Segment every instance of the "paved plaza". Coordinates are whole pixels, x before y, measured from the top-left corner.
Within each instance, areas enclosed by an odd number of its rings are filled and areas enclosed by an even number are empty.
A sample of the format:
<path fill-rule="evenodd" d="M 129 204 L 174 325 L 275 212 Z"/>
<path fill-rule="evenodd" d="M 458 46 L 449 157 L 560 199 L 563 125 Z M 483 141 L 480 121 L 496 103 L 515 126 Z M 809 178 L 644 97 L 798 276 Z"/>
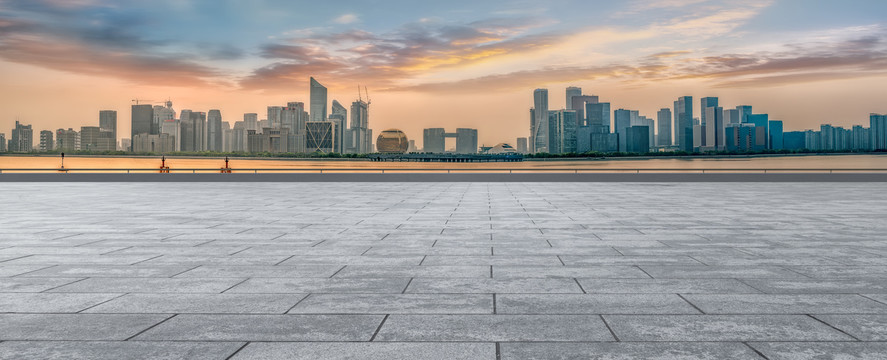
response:
<path fill-rule="evenodd" d="M 0 183 L 0 359 L 791 359 L 887 359 L 887 185 L 881 183 L 105 183 Z"/>

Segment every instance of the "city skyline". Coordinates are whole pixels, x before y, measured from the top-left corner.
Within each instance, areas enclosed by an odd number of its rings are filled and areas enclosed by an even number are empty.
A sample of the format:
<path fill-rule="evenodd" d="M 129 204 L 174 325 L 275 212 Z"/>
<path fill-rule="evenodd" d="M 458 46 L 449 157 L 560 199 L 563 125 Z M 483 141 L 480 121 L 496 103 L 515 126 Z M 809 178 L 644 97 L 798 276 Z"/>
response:
<path fill-rule="evenodd" d="M 170 98 L 193 109 L 221 109 L 225 118 L 239 118 L 242 113 L 264 113 L 265 106 L 310 98 L 303 82 L 313 76 L 329 88 L 329 98 L 346 104 L 357 98 L 357 85 L 366 86 L 374 98 L 373 128 L 398 128 L 418 138 L 424 128 L 478 128 L 480 143 L 491 145 L 526 135 L 526 106 L 513 106 L 533 101 L 526 89 L 578 86 L 593 94 L 604 94 L 611 103 L 637 110 L 651 118 L 679 95 L 728 99 L 731 104 L 751 104 L 786 123 L 786 131 L 813 129 L 824 123 L 847 127 L 864 122 L 869 113 L 887 113 L 879 91 L 887 69 L 884 23 L 877 17 L 887 11 L 887 3 L 872 1 L 818 2 L 816 7 L 797 1 L 722 1 L 682 0 L 606 3 L 501 1 L 481 4 L 458 1 L 409 7 L 393 1 L 379 7 L 358 3 L 312 6 L 310 12 L 291 11 L 282 3 L 157 2 L 149 5 L 85 1 L 0 1 L 0 67 L 5 81 L 0 87 L 0 129 L 11 129 L 17 120 L 43 130 L 93 125 L 97 109 L 118 110 L 119 134 L 129 134 L 129 100 L 145 98 L 158 103 Z M 551 92 L 550 109 L 564 108 L 565 98 L 560 90 Z M 583 14 L 602 14 L 589 23 Z M 446 111 L 426 111 L 437 106 Z"/>

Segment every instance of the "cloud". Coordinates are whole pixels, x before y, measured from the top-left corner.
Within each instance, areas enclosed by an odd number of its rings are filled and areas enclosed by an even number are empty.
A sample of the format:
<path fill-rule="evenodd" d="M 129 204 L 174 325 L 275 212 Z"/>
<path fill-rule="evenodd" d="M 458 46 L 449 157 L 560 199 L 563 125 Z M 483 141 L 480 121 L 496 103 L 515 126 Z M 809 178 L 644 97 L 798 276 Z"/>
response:
<path fill-rule="evenodd" d="M 334 24 L 335 23 L 340 24 L 351 24 L 359 21 L 359 17 L 357 15 L 353 14 L 345 14 L 333 19 Z"/>
<path fill-rule="evenodd" d="M 273 89 L 279 84 L 290 79 L 312 76 L 329 78 L 334 86 L 337 82 L 349 84 L 371 83 L 380 88 L 394 87 L 401 81 L 426 72 L 474 63 L 506 54 L 518 53 L 547 46 L 553 38 L 565 35 L 543 34 L 526 34 L 528 30 L 544 26 L 550 21 L 528 17 L 512 18 L 497 17 L 464 23 L 454 23 L 431 19 L 427 19 L 405 24 L 389 32 L 377 33 L 354 29 L 342 31 L 289 37 L 285 43 L 266 44 L 261 47 L 260 56 L 274 61 L 254 71 L 239 82 L 245 89 Z"/>
<path fill-rule="evenodd" d="M 235 59 L 243 56 L 242 50 L 230 45 L 203 43 L 192 46 L 199 51 L 194 55 L 166 50 L 171 41 L 146 38 L 137 34 L 135 27 L 148 21 L 137 14 L 114 12 L 106 6 L 94 1 L 82 0 L 72 1 L 52 0 L 7 1 L 1 3 L 0 18 L 0 59 L 7 61 L 39 66 L 60 71 L 122 79 L 131 82 L 153 85 L 193 86 L 218 85 L 225 82 L 221 71 L 196 62 L 194 58 Z"/>

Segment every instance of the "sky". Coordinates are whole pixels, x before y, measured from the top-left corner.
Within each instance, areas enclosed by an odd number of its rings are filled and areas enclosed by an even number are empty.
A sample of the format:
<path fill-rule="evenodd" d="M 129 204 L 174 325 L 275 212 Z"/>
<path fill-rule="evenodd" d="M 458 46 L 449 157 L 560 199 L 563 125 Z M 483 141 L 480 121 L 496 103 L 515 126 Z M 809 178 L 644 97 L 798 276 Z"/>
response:
<path fill-rule="evenodd" d="M 163 0 L 0 0 L 0 131 L 8 135 L 16 120 L 33 125 L 36 130 L 97 126 L 99 109 L 118 110 L 118 134 L 128 134 L 132 99 L 155 104 L 171 99 L 176 111 L 220 109 L 224 120 L 232 124 L 251 112 L 264 119 L 268 107 L 294 101 L 309 103 L 308 86 L 311 75 L 329 88 L 329 97 L 347 105 L 358 98 L 358 86 L 365 87 L 372 102 L 369 121 L 376 133 L 389 128 L 401 129 L 421 146 L 422 128 L 477 128 L 480 144 L 515 143 L 515 138 L 528 136 L 533 89 L 549 88 L 551 109 L 565 108 L 565 87 L 576 86 L 617 108 L 634 109 L 651 118 L 681 95 L 694 96 L 697 115 L 699 97 L 717 96 L 725 109 L 746 103 L 773 119 L 785 121 L 786 131 L 817 128 L 823 123 L 845 126 L 868 123 L 868 113 L 887 113 L 887 0 L 648 0 L 644 1 L 552 0 L 419 1 Z"/>

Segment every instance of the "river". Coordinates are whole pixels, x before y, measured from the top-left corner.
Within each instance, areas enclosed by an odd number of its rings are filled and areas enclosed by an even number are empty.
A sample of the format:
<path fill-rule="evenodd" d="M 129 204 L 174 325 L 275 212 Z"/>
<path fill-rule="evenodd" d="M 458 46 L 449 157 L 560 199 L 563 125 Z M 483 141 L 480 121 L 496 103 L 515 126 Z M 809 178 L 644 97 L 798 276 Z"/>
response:
<path fill-rule="evenodd" d="M 751 170 L 774 169 L 887 169 L 887 154 L 881 155 L 817 155 L 677 158 L 625 158 L 582 160 L 529 160 L 521 162 L 495 163 L 428 163 L 406 162 L 377 162 L 354 160 L 328 160 L 232 158 L 229 164 L 232 169 L 272 169 L 277 170 L 306 169 L 316 170 L 325 169 L 510 169 L 520 170 L 571 169 L 585 170 L 628 169 L 671 169 L 682 170 L 705 169 L 747 169 Z M 160 157 L 121 157 L 69 156 L 64 159 L 64 167 L 71 170 L 84 169 L 158 169 L 161 163 Z M 0 171 L 7 172 L 11 169 L 58 169 L 61 165 L 60 156 L 25 156 L 9 155 L 0 157 Z M 173 172 L 177 169 L 218 169 L 224 166 L 224 158 L 194 157 L 167 157 L 166 164 Z"/>

